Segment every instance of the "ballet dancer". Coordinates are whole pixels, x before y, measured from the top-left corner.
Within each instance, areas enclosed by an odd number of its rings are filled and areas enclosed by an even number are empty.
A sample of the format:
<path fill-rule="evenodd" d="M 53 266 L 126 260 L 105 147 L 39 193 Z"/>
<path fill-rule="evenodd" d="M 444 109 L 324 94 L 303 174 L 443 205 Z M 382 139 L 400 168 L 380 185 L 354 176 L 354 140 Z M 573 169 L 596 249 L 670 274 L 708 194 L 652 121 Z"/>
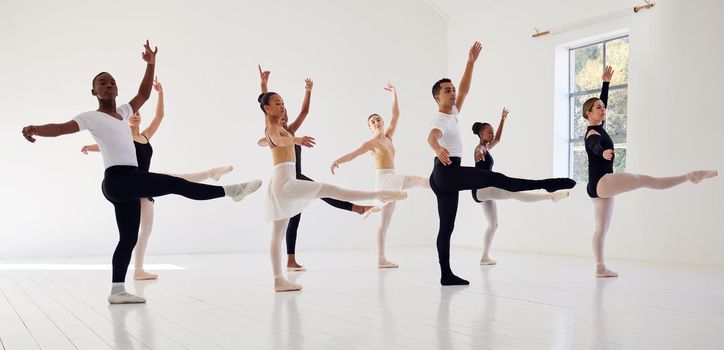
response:
<path fill-rule="evenodd" d="M 586 191 L 593 201 L 594 209 L 595 226 L 593 240 L 593 248 L 596 261 L 596 278 L 617 277 L 618 273 L 608 269 L 605 264 L 603 255 L 605 238 L 611 220 L 615 195 L 643 188 L 662 190 L 676 186 L 688 181 L 697 184 L 705 179 L 717 176 L 718 172 L 714 170 L 700 170 L 673 177 L 653 177 L 645 175 L 626 173 L 614 173 L 613 168 L 615 153 L 613 141 L 605 130 L 606 110 L 609 86 L 614 72 L 611 66 L 606 66 L 602 78 L 602 90 L 599 98 L 594 97 L 585 101 L 582 108 L 582 117 L 588 121 L 588 125 L 585 140 L 585 147 L 588 158 L 588 170 L 589 180 Z"/>
<path fill-rule="evenodd" d="M 400 191 L 380 191 L 370 192 L 349 190 L 318 182 L 298 180 L 295 173 L 295 155 L 294 148 L 295 144 L 307 147 L 314 147 L 315 139 L 309 136 L 295 137 L 281 126 L 281 120 L 286 113 L 282 97 L 274 92 L 268 92 L 260 95 L 258 99 L 260 107 L 265 114 L 265 122 L 266 126 L 265 135 L 271 149 L 274 167 L 272 178 L 268 186 L 266 210 L 266 217 L 268 221 L 272 221 L 272 235 L 270 247 L 270 252 L 274 278 L 274 289 L 278 292 L 302 290 L 302 285 L 290 282 L 283 276 L 281 266 L 281 241 L 285 233 L 290 218 L 303 211 L 316 198 L 333 198 L 341 200 L 353 201 L 377 199 L 385 203 L 406 198 L 406 192 Z"/>
<path fill-rule="evenodd" d="M 372 133 L 372 138 L 365 142 L 357 149 L 335 160 L 331 166 L 331 172 L 334 174 L 339 165 L 352 160 L 369 151 L 375 161 L 376 169 L 375 190 L 404 190 L 415 187 L 430 188 L 429 180 L 423 177 L 395 174 L 395 150 L 393 142 L 393 137 L 396 130 L 400 114 L 399 106 L 396 88 L 388 82 L 384 89 L 390 93 L 392 98 L 392 115 L 389 127 L 385 130 L 385 122 L 379 114 L 373 114 L 368 117 L 368 126 Z M 382 206 L 380 222 L 377 233 L 378 261 L 378 268 L 396 268 L 400 265 L 388 260 L 385 253 L 385 245 L 387 232 L 396 206 L 395 202 L 391 202 Z"/>
<path fill-rule="evenodd" d="M 132 252 L 137 240 L 140 218 L 140 199 L 171 194 L 178 194 L 194 200 L 205 200 L 228 196 L 237 201 L 260 188 L 261 181 L 257 180 L 239 184 L 223 186 L 214 186 L 190 182 L 173 176 L 142 171 L 138 168 L 138 164 L 128 123 L 128 119 L 147 101 L 150 96 L 154 74 L 157 49 L 152 50 L 147 40 L 141 57 L 146 63 L 146 70 L 136 96 L 127 104 L 116 105 L 117 89 L 116 82 L 112 75 L 106 72 L 101 72 L 93 78 L 91 94 L 96 97 L 99 105 L 98 110 L 81 113 L 70 121 L 59 124 L 29 125 L 22 129 L 23 136 L 30 142 L 36 142 L 34 136 L 55 137 L 85 130 L 89 131 L 100 148 L 105 168 L 102 190 L 104 195 L 113 205 L 120 238 L 113 255 L 112 264 L 112 288 L 108 300 L 111 304 L 134 303 L 144 303 L 146 299 L 126 292 L 124 282 Z"/>
<path fill-rule="evenodd" d="M 164 93 L 162 85 L 156 78 L 153 83 L 153 87 L 158 95 L 156 110 L 154 118 L 148 127 L 140 132 L 141 117 L 140 112 L 136 112 L 129 118 L 129 122 L 139 170 L 149 171 L 153 150 L 150 141 L 160 126 L 164 116 Z M 139 236 L 134 251 L 134 267 L 133 280 L 143 280 L 158 279 L 158 274 L 145 271 L 144 266 L 144 260 L 147 244 L 153 227 L 154 209 L 154 198 L 140 198 L 141 206 L 141 212 Z M 203 172 L 187 174 L 170 174 L 192 182 L 201 182 L 210 178 L 217 181 L 224 175 L 233 170 L 231 166 L 212 168 Z M 80 151 L 85 154 L 89 152 L 101 152 L 97 144 L 83 146 Z"/>
<path fill-rule="evenodd" d="M 564 178 L 533 180 L 511 178 L 499 173 L 461 166 L 462 142 L 458 125 L 458 116 L 470 88 L 474 66 L 483 46 L 478 41 L 470 48 L 466 67 L 460 85 L 460 90 L 456 91 L 454 84 L 447 78 L 440 79 L 432 86 L 432 95 L 438 105 L 438 111 L 433 118 L 427 140 L 430 147 L 435 152 L 434 165 L 430 178 L 430 185 L 437 198 L 437 203 L 439 218 L 439 229 L 437 237 L 437 246 L 441 275 L 441 285 L 466 285 L 470 283 L 452 273 L 449 260 L 450 242 L 457 210 L 459 191 L 494 187 L 513 192 L 541 189 L 551 192 L 575 187 L 575 180 Z"/>

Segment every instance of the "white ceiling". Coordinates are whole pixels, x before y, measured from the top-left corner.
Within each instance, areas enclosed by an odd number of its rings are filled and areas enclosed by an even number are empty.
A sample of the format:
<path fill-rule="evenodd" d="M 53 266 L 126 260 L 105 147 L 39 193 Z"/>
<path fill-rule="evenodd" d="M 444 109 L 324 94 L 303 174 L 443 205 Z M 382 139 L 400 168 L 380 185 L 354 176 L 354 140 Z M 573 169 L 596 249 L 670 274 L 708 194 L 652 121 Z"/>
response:
<path fill-rule="evenodd" d="M 506 0 L 425 0 L 428 5 L 437 11 L 440 15 L 446 19 L 450 19 L 469 12 L 482 10 L 491 5 L 501 2 Z"/>

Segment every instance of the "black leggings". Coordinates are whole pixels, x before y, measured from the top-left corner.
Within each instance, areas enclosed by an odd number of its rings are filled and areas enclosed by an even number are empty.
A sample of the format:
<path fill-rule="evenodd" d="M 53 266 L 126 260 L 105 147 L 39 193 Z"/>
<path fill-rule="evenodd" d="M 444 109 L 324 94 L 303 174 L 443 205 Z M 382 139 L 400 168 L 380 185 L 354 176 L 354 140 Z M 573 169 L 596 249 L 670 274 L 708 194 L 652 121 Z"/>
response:
<path fill-rule="evenodd" d="M 556 179 L 534 180 L 511 178 L 499 173 L 460 165 L 461 157 L 451 157 L 452 164 L 447 166 L 444 165 L 435 157 L 433 170 L 430 179 L 430 185 L 437 198 L 439 219 L 439 229 L 437 239 L 437 247 L 440 266 L 443 277 L 452 275 L 449 261 L 450 241 L 454 226 L 457 211 L 459 191 L 466 190 L 473 190 L 488 187 L 494 187 L 513 192 L 541 189 L 552 191 L 565 188 L 571 188 L 576 183 L 569 179 Z"/>
<path fill-rule="evenodd" d="M 300 213 L 290 219 L 287 227 L 286 234 L 286 238 L 287 254 L 295 254 L 295 248 L 297 236 L 297 232 L 301 217 L 301 213 Z M 335 199 L 329 198 L 320 198 L 325 202 L 334 207 L 345 210 L 352 211 L 353 205 L 352 203 Z M 310 181 L 314 181 L 301 173 L 297 173 L 296 178 L 299 180 Z"/>
<path fill-rule="evenodd" d="M 206 200 L 225 196 L 224 187 L 195 183 L 176 177 L 167 175 L 141 171 L 136 166 L 113 166 L 106 169 L 102 185 L 102 191 L 106 199 L 114 205 L 116 220 L 120 238 L 113 255 L 112 263 L 113 273 L 112 282 L 124 282 L 131 256 L 137 241 L 140 221 L 140 198 L 161 196 L 169 194 L 177 194 L 194 200 Z"/>

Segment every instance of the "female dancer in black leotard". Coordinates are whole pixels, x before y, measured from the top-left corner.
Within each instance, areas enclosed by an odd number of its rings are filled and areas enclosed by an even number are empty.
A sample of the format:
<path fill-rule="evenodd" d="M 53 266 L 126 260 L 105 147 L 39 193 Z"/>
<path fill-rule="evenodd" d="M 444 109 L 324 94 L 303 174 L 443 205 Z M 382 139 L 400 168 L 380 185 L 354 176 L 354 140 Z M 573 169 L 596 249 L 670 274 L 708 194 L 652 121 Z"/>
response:
<path fill-rule="evenodd" d="M 162 84 L 155 78 L 153 86 L 158 95 L 155 117 L 148 127 L 140 132 L 141 114 L 137 111 L 129 118 L 129 122 L 137 159 L 139 170 L 149 171 L 153 150 L 150 141 L 158 129 L 164 117 L 164 94 Z M 147 244 L 153 227 L 154 209 L 154 198 L 141 198 L 141 209 L 140 228 L 137 242 L 134 251 L 134 269 L 133 276 L 134 280 L 143 280 L 156 279 L 158 275 L 144 270 L 144 261 Z M 201 182 L 210 178 L 217 181 L 225 174 L 233 170 L 231 166 L 212 168 L 204 172 L 185 174 L 170 174 L 192 182 Z M 101 152 L 97 144 L 83 146 L 81 152 L 85 154 L 89 152 Z"/>
<path fill-rule="evenodd" d="M 214 186 L 190 182 L 180 178 L 167 175 L 147 172 L 139 170 L 132 138 L 127 124 L 128 120 L 149 98 L 152 87 L 157 49 L 151 50 L 147 40 L 142 57 L 147 64 L 146 70 L 137 95 L 127 104 L 116 106 L 117 89 L 115 80 L 109 73 L 103 72 L 97 75 L 92 82 L 92 95 L 97 97 L 99 108 L 95 111 L 82 113 L 70 121 L 60 124 L 30 125 L 22 129 L 23 136 L 30 142 L 36 141 L 33 136 L 52 137 L 75 133 L 81 130 L 89 130 L 102 150 L 105 172 L 102 187 L 103 194 L 114 206 L 117 225 L 119 230 L 120 239 L 113 255 L 113 285 L 108 300 L 110 304 L 125 303 L 143 303 L 146 299 L 127 293 L 123 284 L 132 252 L 137 240 L 140 217 L 140 198 L 161 196 L 169 194 L 178 194 L 191 199 L 204 200 L 228 196 L 238 201 L 259 188 L 262 181 L 256 180 L 246 183 L 224 186 Z"/>
<path fill-rule="evenodd" d="M 295 249 L 298 229 L 301 217 L 301 213 L 290 218 L 286 231 L 287 267 L 287 271 L 306 271 L 306 268 L 299 264 L 296 260 Z M 288 126 L 288 117 L 285 109 L 285 114 L 280 121 L 282 128 L 292 135 L 299 129 L 308 114 L 310 107 L 311 94 L 313 87 L 313 81 L 310 79 L 305 79 L 305 95 L 300 113 L 292 124 Z M 337 208 L 357 213 L 365 217 L 371 213 L 381 210 L 378 207 L 359 205 L 331 198 L 320 198 L 325 202 L 330 205 Z M 297 180 L 314 181 L 302 173 L 301 158 L 302 147 L 297 144 L 294 145 L 295 157 L 295 164 L 296 176 Z M 259 69 L 261 84 L 261 92 L 264 93 L 268 92 L 268 80 L 270 75 L 270 71 L 262 69 L 259 64 Z M 258 145 L 264 147 L 268 147 L 268 142 L 265 136 L 258 141 Z"/>
<path fill-rule="evenodd" d="M 613 74 L 613 70 L 609 65 L 605 70 L 602 77 L 603 83 L 600 98 L 590 98 L 583 104 L 582 115 L 587 120 L 589 124 L 585 138 L 585 146 L 589 162 L 589 182 L 586 190 L 593 201 L 595 218 L 595 228 L 593 240 L 593 247 L 597 265 L 596 270 L 596 277 L 617 277 L 619 273 L 609 270 L 605 265 L 603 255 L 605 236 L 611 220 L 613 205 L 613 199 L 616 195 L 641 188 L 665 189 L 687 182 L 698 183 L 704 179 L 717 176 L 719 172 L 712 170 L 705 170 L 693 171 L 683 175 L 672 177 L 662 177 L 658 178 L 645 175 L 613 172 L 613 165 L 615 154 L 613 141 L 605 129 L 606 109 L 609 85 Z"/>
<path fill-rule="evenodd" d="M 488 223 L 484 238 L 483 254 L 479 265 L 494 265 L 498 262 L 490 258 L 489 253 L 493 238 L 498 225 L 498 221 L 496 200 L 513 199 L 524 202 L 534 202 L 546 200 L 550 200 L 556 202 L 568 196 L 570 192 L 564 191 L 560 191 L 552 193 L 511 192 L 496 187 L 488 187 L 471 191 L 473 199 L 481 205 L 483 212 Z M 492 171 L 494 160 L 490 150 L 500 142 L 502 136 L 503 130 L 509 112 L 505 107 L 501 115 L 501 119 L 496 133 L 491 124 L 487 123 L 475 122 L 472 127 L 473 133 L 479 137 L 479 144 L 476 146 L 474 156 L 476 168 L 487 171 Z"/>
<path fill-rule="evenodd" d="M 430 179 L 430 185 L 437 198 L 440 226 L 437 238 L 437 245 L 442 285 L 465 285 L 470 283 L 454 275 L 450 267 L 449 258 L 450 240 L 454 225 L 457 209 L 459 191 L 495 187 L 514 192 L 538 189 L 544 189 L 550 192 L 575 187 L 575 181 L 567 178 L 538 180 L 531 180 L 511 178 L 499 173 L 461 166 L 462 144 L 458 127 L 458 115 L 470 87 L 473 67 L 483 46 L 477 41 L 471 48 L 459 91 L 456 96 L 454 84 L 448 79 L 441 79 L 433 85 L 432 94 L 438 105 L 439 110 L 433 120 L 427 142 L 436 154 L 434 166 Z"/>

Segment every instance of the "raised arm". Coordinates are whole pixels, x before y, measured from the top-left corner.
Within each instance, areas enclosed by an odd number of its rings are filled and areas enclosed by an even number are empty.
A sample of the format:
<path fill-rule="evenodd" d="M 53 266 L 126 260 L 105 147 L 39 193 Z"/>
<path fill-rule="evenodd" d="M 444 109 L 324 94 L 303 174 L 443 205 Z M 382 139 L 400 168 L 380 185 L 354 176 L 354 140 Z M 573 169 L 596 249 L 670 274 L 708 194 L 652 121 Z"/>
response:
<path fill-rule="evenodd" d="M 610 66 L 606 66 L 602 76 L 602 87 L 600 97 L 599 97 L 602 101 L 605 107 L 607 106 L 608 94 L 610 82 L 612 78 L 614 71 L 612 67 Z"/>
<path fill-rule="evenodd" d="M 263 71 L 259 64 L 258 66 L 260 77 L 261 93 L 265 93 L 268 92 L 268 86 L 267 86 L 270 73 L 270 71 Z"/>
<path fill-rule="evenodd" d="M 497 128 L 495 136 L 493 140 L 486 148 L 491 149 L 500 142 L 502 135 L 504 127 L 509 111 L 504 107 L 501 114 L 501 119 Z"/>
<path fill-rule="evenodd" d="M 288 126 L 288 130 L 293 133 L 295 133 L 304 121 L 309 113 L 310 107 L 311 94 L 313 87 L 313 81 L 308 77 L 305 81 L 305 94 L 301 109 L 299 114 L 295 120 Z"/>
<path fill-rule="evenodd" d="M 440 145 L 438 141 L 442 136 L 443 134 L 441 130 L 433 128 L 430 132 L 428 136 L 428 143 L 431 148 L 436 154 L 439 160 L 445 165 L 449 165 L 452 163 L 450 159 L 449 152 L 448 150 Z"/>
<path fill-rule="evenodd" d="M 461 79 L 459 88 L 456 96 L 456 100 L 455 105 L 459 111 L 461 110 L 466 97 L 470 89 L 472 79 L 472 75 L 475 63 L 478 58 L 480 53 L 482 49 L 482 44 L 476 41 L 470 49 L 468 59 L 464 73 Z"/>
<path fill-rule="evenodd" d="M 372 149 L 372 143 L 369 141 L 364 143 L 357 149 L 339 158 L 333 162 L 330 169 L 333 175 L 335 173 L 335 169 L 339 167 L 340 164 L 348 162 L 356 158 Z"/>
<path fill-rule="evenodd" d="M 75 133 L 80 130 L 76 121 L 72 120 L 65 123 L 59 124 L 31 125 L 27 126 L 22 129 L 22 134 L 29 142 L 33 143 L 37 140 L 32 136 L 51 137 L 55 137 L 67 134 Z"/>
<path fill-rule="evenodd" d="M 162 85 L 158 81 L 156 77 L 153 83 L 153 87 L 158 94 L 158 98 L 156 108 L 155 116 L 151 123 L 142 133 L 149 141 L 157 130 L 161 123 L 164 116 L 164 97 Z"/>
<path fill-rule="evenodd" d="M 134 113 L 138 111 L 145 102 L 149 99 L 152 88 L 155 65 L 155 59 L 157 52 L 157 46 L 151 51 L 149 43 L 147 39 L 144 47 L 144 51 L 142 54 L 142 58 L 147 64 L 145 73 L 137 94 L 129 103 L 132 108 Z"/>
<path fill-rule="evenodd" d="M 88 152 L 100 152 L 99 146 L 97 144 L 94 144 L 90 145 L 84 145 L 81 150 L 82 153 L 84 154 L 88 154 Z"/>
<path fill-rule="evenodd" d="M 388 82 L 385 87 L 385 91 L 386 90 L 391 93 L 392 99 L 392 115 L 391 119 L 390 124 L 386 132 L 386 136 L 392 139 L 393 136 L 396 130 L 400 114 L 397 94 L 396 89 L 392 84 Z"/>

